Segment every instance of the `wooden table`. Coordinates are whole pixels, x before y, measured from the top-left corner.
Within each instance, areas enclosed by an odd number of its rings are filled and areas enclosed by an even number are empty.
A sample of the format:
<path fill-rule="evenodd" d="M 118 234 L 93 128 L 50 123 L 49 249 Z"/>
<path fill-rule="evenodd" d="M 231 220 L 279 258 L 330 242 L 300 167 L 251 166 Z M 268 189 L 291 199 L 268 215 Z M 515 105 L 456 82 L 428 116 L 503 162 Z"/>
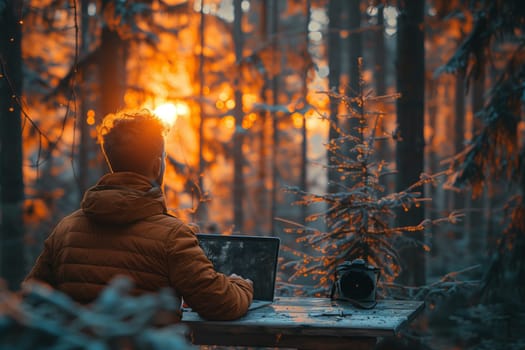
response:
<path fill-rule="evenodd" d="M 373 349 L 378 337 L 395 336 L 400 329 L 408 324 L 424 307 L 424 302 L 412 301 L 380 300 L 375 308 L 370 310 L 359 309 L 346 302 L 334 301 L 327 298 L 292 297 L 278 297 L 273 305 L 250 311 L 243 318 L 233 321 L 206 321 L 193 312 L 184 312 L 182 321 L 189 329 L 189 336 L 194 344 L 205 345 L 272 347 L 280 347 L 306 349 Z"/>

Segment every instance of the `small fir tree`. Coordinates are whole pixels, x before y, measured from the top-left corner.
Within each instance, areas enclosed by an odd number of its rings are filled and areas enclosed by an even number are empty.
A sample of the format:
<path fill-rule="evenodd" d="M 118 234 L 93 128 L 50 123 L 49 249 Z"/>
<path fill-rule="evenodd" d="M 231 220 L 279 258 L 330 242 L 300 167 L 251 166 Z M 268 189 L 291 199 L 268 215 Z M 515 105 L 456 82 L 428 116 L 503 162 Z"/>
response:
<path fill-rule="evenodd" d="M 298 258 L 283 265 L 294 269 L 290 281 L 303 277 L 310 276 L 317 282 L 309 294 L 318 294 L 326 290 L 333 278 L 336 266 L 346 260 L 361 258 L 371 264 L 381 268 L 383 281 L 392 282 L 401 271 L 401 260 L 398 254 L 399 244 L 415 244 L 428 251 L 429 247 L 422 242 L 416 242 L 403 234 L 412 231 L 423 231 L 428 227 L 441 221 L 456 221 L 458 216 L 456 212 L 451 213 L 448 218 L 441 218 L 434 220 L 425 219 L 417 225 L 400 227 L 394 224 L 395 215 L 431 199 L 423 197 L 421 190 L 426 183 L 435 184 L 438 175 L 421 174 L 420 179 L 402 192 L 387 193 L 382 178 L 395 173 L 384 159 L 378 159 L 375 147 L 378 142 L 389 139 L 379 134 L 380 124 L 385 112 L 372 110 L 375 103 L 396 100 L 398 94 L 375 96 L 365 89 L 362 73 L 362 59 L 359 59 L 359 90 L 351 97 L 332 91 L 327 93 L 329 97 L 343 104 L 348 113 L 338 115 L 338 125 L 331 124 L 330 127 L 336 129 L 338 137 L 330 140 L 326 147 L 330 159 L 329 164 L 339 175 L 337 182 L 328 186 L 340 189 L 332 193 L 316 194 L 294 187 L 288 187 L 287 190 L 298 195 L 300 199 L 295 204 L 308 206 L 317 203 L 324 203 L 325 210 L 307 216 L 305 225 L 279 219 L 293 226 L 284 231 L 299 234 L 296 242 L 310 245 L 313 249 L 313 254 L 288 247 L 283 248 Z M 326 232 L 308 225 L 320 219 L 326 223 Z M 321 115 L 322 119 L 330 119 Z"/>

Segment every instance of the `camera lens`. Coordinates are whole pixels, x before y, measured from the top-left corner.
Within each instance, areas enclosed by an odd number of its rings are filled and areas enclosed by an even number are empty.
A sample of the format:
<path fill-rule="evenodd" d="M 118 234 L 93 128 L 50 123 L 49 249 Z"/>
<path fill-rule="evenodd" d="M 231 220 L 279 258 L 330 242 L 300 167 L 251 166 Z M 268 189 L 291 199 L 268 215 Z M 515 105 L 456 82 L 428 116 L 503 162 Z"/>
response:
<path fill-rule="evenodd" d="M 340 281 L 341 293 L 346 297 L 358 300 L 363 299 L 369 298 L 374 289 L 374 282 L 369 275 L 363 272 L 353 271 L 349 271 L 343 275 Z"/>

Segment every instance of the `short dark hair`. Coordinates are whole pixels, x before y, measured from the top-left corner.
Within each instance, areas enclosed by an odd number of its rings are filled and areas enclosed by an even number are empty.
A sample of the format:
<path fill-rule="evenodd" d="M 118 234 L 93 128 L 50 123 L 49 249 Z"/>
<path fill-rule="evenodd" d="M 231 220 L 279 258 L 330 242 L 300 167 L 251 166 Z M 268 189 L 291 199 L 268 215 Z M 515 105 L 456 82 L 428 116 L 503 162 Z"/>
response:
<path fill-rule="evenodd" d="M 105 117 L 102 122 L 97 128 L 98 134 L 98 139 L 104 154 L 109 165 L 114 172 L 128 171 L 144 174 L 152 159 L 157 157 L 161 157 L 164 149 L 164 138 L 167 131 L 166 125 L 155 115 L 147 109 L 136 111 L 125 111 L 114 114 L 110 114 Z"/>

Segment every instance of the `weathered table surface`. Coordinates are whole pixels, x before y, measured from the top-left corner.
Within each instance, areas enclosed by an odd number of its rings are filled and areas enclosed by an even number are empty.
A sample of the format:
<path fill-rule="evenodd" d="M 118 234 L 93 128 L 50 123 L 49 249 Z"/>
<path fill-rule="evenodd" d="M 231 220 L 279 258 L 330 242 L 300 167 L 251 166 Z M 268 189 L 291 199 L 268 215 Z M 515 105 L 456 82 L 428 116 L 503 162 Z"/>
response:
<path fill-rule="evenodd" d="M 243 318 L 233 321 L 208 321 L 201 318 L 195 313 L 186 311 L 183 315 L 183 322 L 189 329 L 191 339 L 194 344 L 241 346 L 286 347 L 305 349 L 372 349 L 378 337 L 395 336 L 400 329 L 408 324 L 425 307 L 423 302 L 414 301 L 380 300 L 375 308 L 369 310 L 359 309 L 346 302 L 336 301 L 326 298 L 294 297 L 277 297 L 273 305 L 250 311 Z"/>

